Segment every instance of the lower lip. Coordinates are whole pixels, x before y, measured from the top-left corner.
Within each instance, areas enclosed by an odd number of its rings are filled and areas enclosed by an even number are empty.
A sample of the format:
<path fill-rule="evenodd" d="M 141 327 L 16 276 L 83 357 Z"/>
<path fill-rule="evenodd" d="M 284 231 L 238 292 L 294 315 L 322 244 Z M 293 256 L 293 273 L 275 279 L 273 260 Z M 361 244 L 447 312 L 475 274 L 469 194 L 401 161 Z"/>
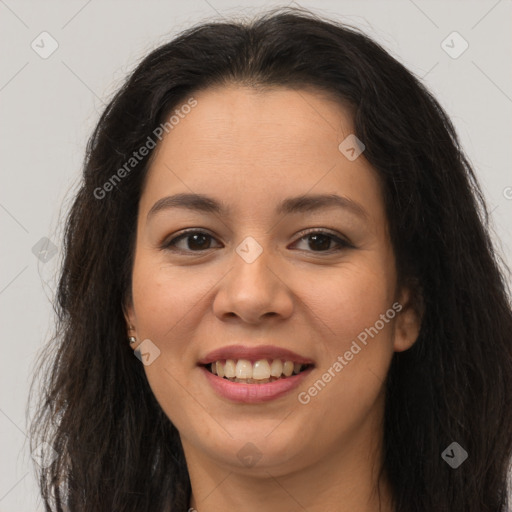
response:
<path fill-rule="evenodd" d="M 259 403 L 274 400 L 290 392 L 300 384 L 309 374 L 314 367 L 310 367 L 298 374 L 289 377 L 281 378 L 272 382 L 261 384 L 248 384 L 233 382 L 213 374 L 204 367 L 201 368 L 212 388 L 221 396 L 235 402 L 244 403 Z"/>

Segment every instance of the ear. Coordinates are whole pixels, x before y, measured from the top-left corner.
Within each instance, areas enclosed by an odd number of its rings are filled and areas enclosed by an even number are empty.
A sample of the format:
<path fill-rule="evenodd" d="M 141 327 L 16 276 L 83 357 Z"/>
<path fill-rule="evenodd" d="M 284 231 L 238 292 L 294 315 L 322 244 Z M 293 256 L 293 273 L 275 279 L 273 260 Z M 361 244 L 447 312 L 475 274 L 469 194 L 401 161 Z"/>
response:
<path fill-rule="evenodd" d="M 395 352 L 401 352 L 409 349 L 416 341 L 420 331 L 423 312 L 423 304 L 421 299 L 421 295 L 419 289 L 414 295 L 410 288 L 403 287 L 397 302 L 392 306 L 398 313 L 396 319 L 394 329 L 394 340 L 393 347 Z"/>
<path fill-rule="evenodd" d="M 127 337 L 132 336 L 137 337 L 137 324 L 133 304 L 130 298 L 122 306 L 124 316 L 126 323 Z"/>

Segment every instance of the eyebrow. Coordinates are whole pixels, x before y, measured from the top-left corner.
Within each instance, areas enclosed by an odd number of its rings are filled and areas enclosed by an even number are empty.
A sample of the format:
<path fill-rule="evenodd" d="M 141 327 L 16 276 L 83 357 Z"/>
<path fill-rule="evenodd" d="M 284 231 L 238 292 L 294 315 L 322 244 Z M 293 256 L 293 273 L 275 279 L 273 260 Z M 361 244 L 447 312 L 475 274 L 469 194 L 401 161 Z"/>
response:
<path fill-rule="evenodd" d="M 280 203 L 276 209 L 276 215 L 304 213 L 329 208 L 336 207 L 344 209 L 366 220 L 369 218 L 365 209 L 358 203 L 348 198 L 335 194 L 314 194 L 287 198 Z M 178 194 L 164 197 L 160 199 L 152 206 L 147 215 L 147 221 L 158 212 L 174 208 L 178 208 L 207 213 L 211 213 L 222 216 L 231 216 L 231 209 L 225 204 L 213 198 L 203 194 L 185 193 Z"/>

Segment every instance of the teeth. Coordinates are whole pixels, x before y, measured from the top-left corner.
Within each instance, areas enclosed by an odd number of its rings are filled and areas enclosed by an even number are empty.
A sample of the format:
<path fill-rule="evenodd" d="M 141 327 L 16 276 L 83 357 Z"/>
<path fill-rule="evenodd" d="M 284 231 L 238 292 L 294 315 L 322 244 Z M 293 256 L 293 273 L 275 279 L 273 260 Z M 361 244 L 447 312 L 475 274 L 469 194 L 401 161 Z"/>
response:
<path fill-rule="evenodd" d="M 283 366 L 283 374 L 287 377 L 291 376 L 293 372 L 294 367 L 294 363 L 290 361 L 285 361 L 284 365 Z"/>
<path fill-rule="evenodd" d="M 276 377 L 280 377 L 282 373 L 283 369 L 283 365 L 281 361 L 282 360 L 277 359 L 273 360 L 270 368 L 271 370 L 271 376 Z"/>
<path fill-rule="evenodd" d="M 267 359 L 258 360 L 253 363 L 246 359 L 235 360 L 229 359 L 223 362 L 221 360 L 211 363 L 210 368 L 213 374 L 226 378 L 235 382 L 252 383 L 262 383 L 271 382 L 282 377 L 289 377 L 293 374 L 299 374 L 303 365 L 300 363 L 295 363 L 292 361 L 283 361 L 276 359 L 269 362 Z"/>
<path fill-rule="evenodd" d="M 236 368 L 235 361 L 230 359 L 227 359 L 224 366 L 224 371 L 225 377 L 230 378 L 234 378 L 236 375 Z M 218 363 L 222 365 L 222 364 L 219 360 Z"/>
<path fill-rule="evenodd" d="M 269 379 L 271 375 L 270 370 L 270 366 L 267 360 L 260 360 L 255 362 L 253 366 L 253 372 L 252 379 L 258 380 Z"/>
<path fill-rule="evenodd" d="M 252 363 L 249 360 L 239 359 L 236 365 L 236 378 L 241 379 L 252 379 L 253 373 Z"/>

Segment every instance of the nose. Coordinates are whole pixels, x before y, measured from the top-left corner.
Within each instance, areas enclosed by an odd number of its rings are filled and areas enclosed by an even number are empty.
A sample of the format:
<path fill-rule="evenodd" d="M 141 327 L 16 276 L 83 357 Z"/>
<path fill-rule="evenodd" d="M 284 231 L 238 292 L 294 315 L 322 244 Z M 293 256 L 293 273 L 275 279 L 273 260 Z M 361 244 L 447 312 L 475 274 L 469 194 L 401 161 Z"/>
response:
<path fill-rule="evenodd" d="M 213 309 L 216 316 L 221 320 L 225 320 L 236 317 L 246 323 L 253 324 L 258 324 L 266 318 L 273 318 L 277 321 L 288 318 L 292 313 L 294 304 L 293 294 L 277 260 L 277 256 L 270 255 L 270 250 L 264 249 L 256 259 L 242 257 L 235 251 L 233 255 L 232 267 L 221 281 L 219 288 L 214 300 Z"/>

